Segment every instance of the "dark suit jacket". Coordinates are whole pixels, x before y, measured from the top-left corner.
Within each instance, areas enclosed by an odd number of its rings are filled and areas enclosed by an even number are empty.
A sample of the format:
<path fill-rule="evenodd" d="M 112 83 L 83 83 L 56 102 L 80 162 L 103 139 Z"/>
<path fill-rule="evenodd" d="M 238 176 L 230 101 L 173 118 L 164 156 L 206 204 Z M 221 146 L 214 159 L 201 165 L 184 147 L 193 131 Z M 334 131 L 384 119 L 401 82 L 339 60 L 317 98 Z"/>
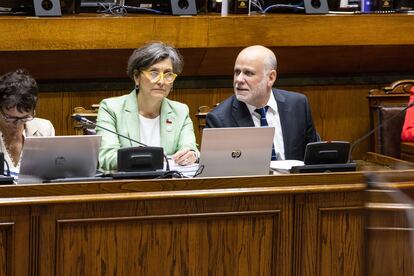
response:
<path fill-rule="evenodd" d="M 310 142 L 318 141 L 318 135 L 314 127 L 309 104 L 307 98 L 303 94 L 277 89 L 273 89 L 273 93 L 277 103 L 283 136 L 285 155 L 285 159 L 303 160 L 306 144 Z M 249 111 L 245 103 L 238 101 L 234 95 L 221 103 L 212 111 L 207 114 L 206 119 L 206 127 L 214 128 L 229 127 L 255 127 Z"/>

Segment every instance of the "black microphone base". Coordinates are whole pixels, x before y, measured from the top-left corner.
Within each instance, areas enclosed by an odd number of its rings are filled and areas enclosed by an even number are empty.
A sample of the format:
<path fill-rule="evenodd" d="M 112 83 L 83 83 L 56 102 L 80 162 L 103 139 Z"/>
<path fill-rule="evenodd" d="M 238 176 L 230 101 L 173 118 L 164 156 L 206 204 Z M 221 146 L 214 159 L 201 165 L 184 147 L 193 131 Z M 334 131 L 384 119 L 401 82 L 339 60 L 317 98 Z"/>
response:
<path fill-rule="evenodd" d="M 107 176 L 109 176 L 113 177 L 113 179 L 146 179 L 163 178 L 163 176 L 168 172 L 161 170 L 159 171 L 141 171 L 125 172 L 121 172 L 123 171 L 113 173 Z"/>
<path fill-rule="evenodd" d="M 320 164 L 312 165 L 294 166 L 291 168 L 290 173 L 311 173 L 332 172 L 341 172 L 352 171 L 356 171 L 356 163 L 343 163 L 339 164 Z"/>
<path fill-rule="evenodd" d="M 6 176 L 0 175 L 0 185 L 14 184 L 14 177 L 10 176 Z"/>

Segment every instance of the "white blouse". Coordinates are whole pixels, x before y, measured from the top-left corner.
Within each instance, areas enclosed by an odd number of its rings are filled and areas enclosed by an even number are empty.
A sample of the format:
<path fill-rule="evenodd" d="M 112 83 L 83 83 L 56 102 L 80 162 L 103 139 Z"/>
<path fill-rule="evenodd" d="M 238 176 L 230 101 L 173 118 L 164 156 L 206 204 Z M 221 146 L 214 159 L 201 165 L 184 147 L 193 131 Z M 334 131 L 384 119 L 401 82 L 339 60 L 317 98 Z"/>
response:
<path fill-rule="evenodd" d="M 1 151 L 4 155 L 4 161 L 5 159 L 4 166 L 4 172 L 7 172 L 7 169 L 11 170 L 10 171 L 10 175 L 14 177 L 17 177 L 19 173 L 20 169 L 20 164 L 21 156 L 22 152 L 20 155 L 19 160 L 16 166 L 14 164 L 12 160 L 11 156 L 8 151 L 5 145 L 4 139 L 2 134 L 0 131 L 0 153 Z M 27 130 L 23 131 L 23 136 L 25 139 L 26 135 L 26 131 Z"/>
<path fill-rule="evenodd" d="M 147 118 L 141 115 L 139 115 L 140 125 L 140 142 L 141 142 L 148 146 L 160 147 L 161 143 L 160 138 L 160 115 L 155 118 Z"/>

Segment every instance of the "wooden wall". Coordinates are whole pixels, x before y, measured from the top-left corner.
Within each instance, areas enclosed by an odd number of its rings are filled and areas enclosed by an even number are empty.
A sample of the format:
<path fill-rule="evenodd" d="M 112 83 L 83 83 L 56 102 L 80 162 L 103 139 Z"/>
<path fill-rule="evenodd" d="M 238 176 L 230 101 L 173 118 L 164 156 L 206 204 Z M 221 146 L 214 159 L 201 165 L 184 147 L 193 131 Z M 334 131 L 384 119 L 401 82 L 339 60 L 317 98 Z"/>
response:
<path fill-rule="evenodd" d="M 256 44 L 264 45 L 272 49 L 278 57 L 278 80 L 276 87 L 304 93 L 310 100 L 316 127 L 324 140 L 341 140 L 352 141 L 369 131 L 368 104 L 366 98 L 369 90 L 413 74 L 414 27 L 412 16 L 401 14 L 386 15 L 380 14 L 351 16 L 347 15 L 335 15 L 269 14 L 261 16 L 232 15 L 225 17 L 210 15 L 187 17 L 129 15 L 124 17 L 101 16 L 94 14 L 64 15 L 60 18 L 35 18 L 19 16 L 0 17 L 0 74 L 21 67 L 28 69 L 40 83 L 57 83 L 53 89 L 42 90 L 37 114 L 52 121 L 59 135 L 73 134 L 70 116 L 74 107 L 79 106 L 86 107 L 108 97 L 129 93 L 127 88 L 104 87 L 106 82 L 125 82 L 125 69 L 127 60 L 133 49 L 149 41 L 158 40 L 172 44 L 181 50 L 186 64 L 181 78 L 192 78 L 191 86 L 178 86 L 169 98 L 187 103 L 193 116 L 200 105 L 212 106 L 232 94 L 231 84 L 222 85 L 215 82 L 220 78 L 231 78 L 235 58 L 242 48 Z M 369 141 L 363 141 L 355 151 L 357 157 L 369 149 Z M 76 89 L 68 89 L 72 82 L 82 83 Z M 94 83 L 99 83 L 98 87 L 90 87 Z M 200 141 L 197 127 L 197 140 Z"/>
<path fill-rule="evenodd" d="M 286 86 L 281 88 L 304 93 L 309 98 L 316 127 L 323 140 L 336 140 L 353 141 L 365 133 L 369 131 L 369 115 L 368 102 L 366 98 L 369 89 L 374 88 L 374 85 L 350 85 L 348 86 L 330 85 L 324 86 Z M 73 121 L 70 117 L 74 107 L 80 106 L 87 107 L 105 98 L 124 94 L 130 92 L 126 90 L 112 91 L 54 92 L 41 93 L 37 110 L 38 116 L 51 120 L 55 127 L 58 135 L 65 135 L 74 134 Z M 196 132 L 197 141 L 200 142 L 200 135 L 198 129 L 198 122 L 194 114 L 197 113 L 198 107 L 203 105 L 212 106 L 230 96 L 233 92 L 232 88 L 206 88 L 202 89 L 175 89 L 168 98 L 185 103 L 189 106 Z M 369 146 L 369 142 L 367 138 L 355 151 L 356 156 L 360 156 L 360 153 L 367 151 Z"/>

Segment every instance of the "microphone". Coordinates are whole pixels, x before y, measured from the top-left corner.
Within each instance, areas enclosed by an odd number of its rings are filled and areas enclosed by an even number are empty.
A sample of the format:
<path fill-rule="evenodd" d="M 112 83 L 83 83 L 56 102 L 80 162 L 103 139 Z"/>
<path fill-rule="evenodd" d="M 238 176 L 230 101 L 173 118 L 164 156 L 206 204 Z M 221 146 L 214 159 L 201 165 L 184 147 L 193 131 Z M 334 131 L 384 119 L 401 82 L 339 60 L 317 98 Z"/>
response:
<path fill-rule="evenodd" d="M 78 114 L 77 114 L 71 118 L 75 119 L 74 120 L 79 122 L 82 124 L 92 126 L 96 128 L 100 128 L 104 130 L 114 134 L 120 137 L 124 138 L 137 144 L 144 147 L 148 147 L 149 146 L 136 140 L 126 136 L 118 133 L 114 131 L 99 125 Z M 168 172 L 170 171 L 170 167 L 169 162 L 167 157 L 163 152 L 163 156 L 165 160 L 166 164 L 166 171 Z"/>
<path fill-rule="evenodd" d="M 352 153 L 356 145 L 358 144 L 368 137 L 376 131 L 382 127 L 386 125 L 395 118 L 400 115 L 404 112 L 409 108 L 413 106 L 414 106 L 414 102 L 413 102 L 409 104 L 403 109 L 399 112 L 395 114 L 386 120 L 379 124 L 374 128 L 370 131 L 353 142 L 350 147 L 349 161 L 351 162 L 352 160 Z"/>

